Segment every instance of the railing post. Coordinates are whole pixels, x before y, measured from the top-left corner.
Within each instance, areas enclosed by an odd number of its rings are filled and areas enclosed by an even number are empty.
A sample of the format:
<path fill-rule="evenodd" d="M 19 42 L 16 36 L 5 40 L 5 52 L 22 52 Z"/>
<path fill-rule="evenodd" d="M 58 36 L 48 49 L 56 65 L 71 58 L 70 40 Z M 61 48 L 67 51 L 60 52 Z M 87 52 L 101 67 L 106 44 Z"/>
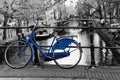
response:
<path fill-rule="evenodd" d="M 102 66 L 103 66 L 103 50 L 102 52 L 103 48 L 99 48 L 99 54 L 100 58 L 99 65 Z M 100 44 L 99 42 L 100 47 L 103 47 L 103 43 L 101 39 L 100 40 Z"/>
<path fill-rule="evenodd" d="M 33 46 L 34 50 L 34 57 L 35 55 L 34 61 L 34 65 L 35 65 L 39 66 L 40 64 L 38 56 L 37 48 L 36 50 L 35 46 Z"/>
<path fill-rule="evenodd" d="M 90 44 L 91 57 L 91 67 L 95 67 L 95 62 L 94 49 L 94 41 L 93 43 L 94 37 L 94 27 L 92 22 L 90 22 L 90 42 L 91 46 Z"/>
<path fill-rule="evenodd" d="M 35 55 L 34 61 L 34 65 L 35 65 L 39 66 L 40 64 L 38 57 L 38 53 L 36 48 L 33 46 L 34 50 L 34 57 Z"/>

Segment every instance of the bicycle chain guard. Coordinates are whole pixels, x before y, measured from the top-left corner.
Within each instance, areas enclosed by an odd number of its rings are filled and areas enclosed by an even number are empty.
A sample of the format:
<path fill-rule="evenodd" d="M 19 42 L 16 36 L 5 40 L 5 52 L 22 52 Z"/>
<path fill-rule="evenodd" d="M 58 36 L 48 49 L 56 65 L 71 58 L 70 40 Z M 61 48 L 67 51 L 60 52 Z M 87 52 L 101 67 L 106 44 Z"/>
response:
<path fill-rule="evenodd" d="M 52 47 L 52 50 L 60 49 L 64 49 L 70 44 L 72 44 L 70 43 L 74 40 L 70 38 L 62 38 L 56 42 Z"/>

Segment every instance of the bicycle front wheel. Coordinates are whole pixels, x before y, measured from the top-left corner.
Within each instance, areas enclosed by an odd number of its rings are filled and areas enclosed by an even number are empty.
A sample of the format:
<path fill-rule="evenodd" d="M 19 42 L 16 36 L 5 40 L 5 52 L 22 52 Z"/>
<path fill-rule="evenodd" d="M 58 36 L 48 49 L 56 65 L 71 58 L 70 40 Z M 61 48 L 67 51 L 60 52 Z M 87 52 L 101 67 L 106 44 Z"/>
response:
<path fill-rule="evenodd" d="M 16 41 L 15 41 L 9 44 L 5 51 L 4 58 L 5 56 L 5 62 L 8 63 L 6 64 L 12 68 L 17 69 L 19 69 L 25 67 L 30 61 L 32 57 L 32 50 L 30 46 L 30 45 L 27 44 L 23 41 L 18 40 Z"/>
<path fill-rule="evenodd" d="M 62 68 L 65 69 L 69 69 L 75 67 L 80 61 L 82 56 L 82 52 L 80 51 L 80 47 L 79 43 L 78 43 L 74 40 L 70 43 L 72 44 L 70 44 L 63 50 L 54 50 L 53 53 L 53 58 L 55 54 L 57 54 L 58 51 L 59 53 L 62 52 L 60 53 L 67 51 L 65 52 L 69 51 L 70 54 L 68 54 L 70 55 L 59 59 L 54 59 L 54 61 L 56 64 L 57 65 Z"/>

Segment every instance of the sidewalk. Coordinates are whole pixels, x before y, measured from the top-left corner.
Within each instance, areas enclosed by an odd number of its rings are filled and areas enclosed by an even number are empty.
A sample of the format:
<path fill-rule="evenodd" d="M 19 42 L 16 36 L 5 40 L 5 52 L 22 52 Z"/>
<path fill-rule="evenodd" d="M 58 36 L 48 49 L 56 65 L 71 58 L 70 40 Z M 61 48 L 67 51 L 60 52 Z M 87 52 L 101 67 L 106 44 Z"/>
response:
<path fill-rule="evenodd" d="M 0 78 L 0 80 L 99 80 L 97 79 L 78 79 L 66 78 Z"/>
<path fill-rule="evenodd" d="M 1 78 L 0 80 L 101 80 L 99 79 L 81 79 L 77 78 L 79 79 L 66 78 Z"/>
<path fill-rule="evenodd" d="M 43 66 L 45 67 L 43 68 L 40 66 L 37 67 L 30 65 L 22 69 L 13 69 L 9 68 L 6 64 L 2 64 L 4 65 L 0 65 L 0 80 L 120 80 L 120 68 L 118 67 L 98 67 L 90 69 L 88 67 L 82 66 L 76 66 L 75 68 L 71 69 L 62 69 L 57 66 L 47 65 Z M 8 78 L 10 79 L 7 79 Z"/>

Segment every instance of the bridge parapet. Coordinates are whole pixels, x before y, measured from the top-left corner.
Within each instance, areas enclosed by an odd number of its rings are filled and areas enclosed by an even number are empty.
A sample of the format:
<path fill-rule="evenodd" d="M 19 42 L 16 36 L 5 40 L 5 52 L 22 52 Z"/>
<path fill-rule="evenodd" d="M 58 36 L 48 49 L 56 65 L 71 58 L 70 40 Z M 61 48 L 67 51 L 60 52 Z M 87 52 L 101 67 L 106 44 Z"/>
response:
<path fill-rule="evenodd" d="M 116 47 L 112 39 L 110 38 L 113 36 L 107 35 L 110 33 L 106 31 L 109 29 L 120 29 L 119 27 L 111 27 L 107 26 L 109 27 L 101 25 L 100 23 L 96 25 L 96 23 L 97 23 L 99 22 L 95 22 L 95 26 L 94 24 L 92 24 L 92 28 L 89 27 L 91 26 L 86 27 L 82 26 L 83 27 L 67 27 L 69 26 L 65 27 L 67 26 L 61 27 L 63 26 L 57 28 L 60 29 L 62 28 L 67 29 L 85 29 L 93 31 L 91 32 L 91 42 L 94 40 L 92 38 L 95 38 L 93 37 L 92 36 L 94 31 L 95 31 L 99 34 L 102 39 L 108 44 L 110 45 L 106 47 L 101 47 L 93 46 L 93 44 L 90 45 L 92 46 L 81 46 L 84 48 L 90 48 L 92 50 L 91 53 L 93 56 L 94 54 L 93 55 L 94 51 L 95 48 L 99 48 L 102 49 L 100 48 L 111 49 L 113 53 L 114 52 L 117 52 L 119 56 L 119 54 L 120 52 L 119 52 L 114 49 L 119 49 L 119 47 Z M 4 44 L 12 42 L 14 40 L 18 39 L 18 36 L 13 39 L 9 39 L 3 40 L 0 41 L 1 47 L 5 48 L 7 46 Z M 20 29 L 26 29 L 27 28 L 28 30 L 28 27 L 0 27 L 0 29 L 17 29 L 15 30 Z M 35 28 L 48 28 L 46 29 L 56 28 L 56 26 L 50 27 L 51 26 L 46 26 L 44 27 L 40 26 Z M 44 47 L 48 47 L 50 45 L 46 46 L 42 46 Z M 92 22 L 94 22 L 94 20 L 89 21 Z M 94 56 L 91 57 L 94 58 Z M 95 62 L 94 59 L 93 62 Z"/>

